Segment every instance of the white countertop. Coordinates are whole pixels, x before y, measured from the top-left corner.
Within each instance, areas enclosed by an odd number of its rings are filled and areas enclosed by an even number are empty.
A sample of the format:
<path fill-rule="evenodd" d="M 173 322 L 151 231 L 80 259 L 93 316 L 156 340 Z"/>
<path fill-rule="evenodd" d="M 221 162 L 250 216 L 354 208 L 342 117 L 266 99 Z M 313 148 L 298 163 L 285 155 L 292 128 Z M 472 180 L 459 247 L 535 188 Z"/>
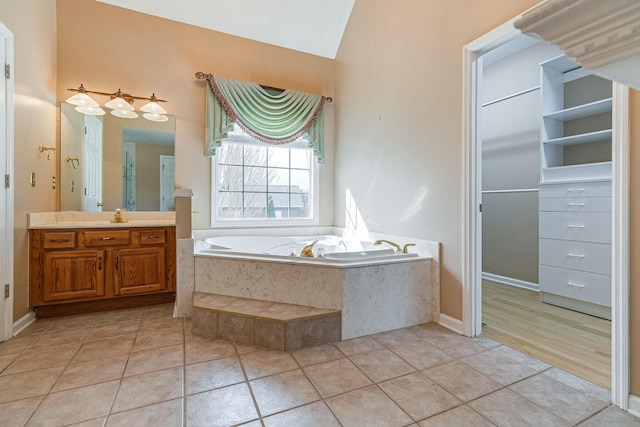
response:
<path fill-rule="evenodd" d="M 166 226 L 175 226 L 175 212 L 123 212 L 123 217 L 129 222 L 123 223 L 112 223 L 110 222 L 115 216 L 114 212 L 88 212 L 67 211 L 63 212 L 50 212 L 28 213 L 28 229 L 92 228 L 104 228 L 143 227 Z"/>

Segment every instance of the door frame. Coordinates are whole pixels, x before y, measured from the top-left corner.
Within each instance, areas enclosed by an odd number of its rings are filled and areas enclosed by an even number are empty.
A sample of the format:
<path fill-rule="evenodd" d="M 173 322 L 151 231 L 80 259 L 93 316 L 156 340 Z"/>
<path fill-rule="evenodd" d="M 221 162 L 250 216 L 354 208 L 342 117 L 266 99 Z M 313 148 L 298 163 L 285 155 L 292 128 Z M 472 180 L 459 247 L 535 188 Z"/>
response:
<path fill-rule="evenodd" d="M 0 297 L 4 306 L 4 316 L 0 321 L 0 342 L 13 337 L 14 265 L 14 188 L 15 184 L 14 167 L 14 74 L 15 70 L 14 63 L 14 34 L 0 21 L 0 37 L 5 45 L 5 62 L 10 68 L 10 77 L 4 79 L 5 93 L 5 110 L 6 128 L 0 144 L 0 151 L 5 154 L 5 164 L 4 169 L 10 180 L 10 184 L 1 195 L 4 199 L 4 223 L 5 239 L 2 250 L 4 259 L 0 262 L 4 262 L 5 277 L 0 278 L 3 291 L 5 285 L 9 285 L 9 298 L 4 298 L 4 291 Z"/>
<path fill-rule="evenodd" d="M 521 34 L 513 25 L 520 15 L 471 42 L 463 47 L 463 140 L 462 153 L 463 169 L 462 280 L 463 306 L 462 333 L 472 337 L 481 334 L 482 323 L 481 290 L 482 217 L 479 207 L 481 200 L 481 136 L 479 83 L 482 75 L 482 55 L 500 46 Z M 630 172 L 629 155 L 629 87 L 613 82 L 612 193 L 613 222 L 612 231 L 612 275 L 611 394 L 613 404 L 627 411 L 629 396 L 629 307 L 626 303 L 629 299 L 629 181 Z"/>

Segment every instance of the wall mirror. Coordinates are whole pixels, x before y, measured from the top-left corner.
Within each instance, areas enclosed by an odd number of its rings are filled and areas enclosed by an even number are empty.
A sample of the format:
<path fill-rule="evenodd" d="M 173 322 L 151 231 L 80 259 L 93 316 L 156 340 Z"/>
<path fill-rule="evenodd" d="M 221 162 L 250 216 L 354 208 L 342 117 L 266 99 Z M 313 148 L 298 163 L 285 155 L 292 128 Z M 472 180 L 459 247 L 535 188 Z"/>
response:
<path fill-rule="evenodd" d="M 133 119 L 126 119 L 107 114 L 100 116 L 85 115 L 76 111 L 73 104 L 61 103 L 60 138 L 60 153 L 57 157 L 60 164 L 60 210 L 65 211 L 111 211 L 121 207 L 131 211 L 162 211 L 173 210 L 174 173 L 175 117 L 170 116 L 167 122 L 153 122 L 140 117 Z"/>

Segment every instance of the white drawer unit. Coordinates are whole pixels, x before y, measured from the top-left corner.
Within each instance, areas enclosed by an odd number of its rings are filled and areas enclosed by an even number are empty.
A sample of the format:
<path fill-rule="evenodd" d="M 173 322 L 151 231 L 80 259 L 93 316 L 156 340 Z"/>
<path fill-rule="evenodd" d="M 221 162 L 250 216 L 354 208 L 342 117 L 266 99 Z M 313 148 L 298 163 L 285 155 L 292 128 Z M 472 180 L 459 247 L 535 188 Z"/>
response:
<path fill-rule="evenodd" d="M 608 244 L 585 242 L 548 239 L 539 239 L 539 262 L 543 265 L 552 266 L 608 275 L 611 275 L 611 245 Z"/>
<path fill-rule="evenodd" d="M 541 184 L 539 188 L 539 198 L 560 197 L 574 198 L 597 197 L 611 197 L 611 181 L 578 181 L 576 182 L 570 182 L 547 184 Z"/>
<path fill-rule="evenodd" d="M 539 279 L 541 284 L 544 283 L 545 292 L 583 301 L 589 303 L 609 307 L 611 306 L 611 277 L 607 275 L 556 267 L 541 265 L 539 271 Z"/>
<path fill-rule="evenodd" d="M 611 213 L 555 212 L 539 212 L 539 237 L 542 238 L 604 243 L 611 243 L 611 237 L 612 233 L 611 226 Z"/>
<path fill-rule="evenodd" d="M 547 198 L 539 198 L 539 211 L 544 212 L 612 212 L 612 197 L 577 197 L 573 198 L 567 197 L 552 197 Z"/>

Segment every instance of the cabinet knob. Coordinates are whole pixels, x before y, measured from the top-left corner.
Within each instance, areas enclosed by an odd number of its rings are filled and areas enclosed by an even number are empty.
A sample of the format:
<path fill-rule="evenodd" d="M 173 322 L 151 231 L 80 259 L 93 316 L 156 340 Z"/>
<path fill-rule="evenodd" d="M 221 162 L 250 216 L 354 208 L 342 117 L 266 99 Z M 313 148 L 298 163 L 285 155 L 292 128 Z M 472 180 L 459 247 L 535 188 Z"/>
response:
<path fill-rule="evenodd" d="M 115 258 L 115 270 L 119 270 L 119 258 L 117 255 Z"/>
<path fill-rule="evenodd" d="M 102 269 L 102 258 L 100 255 L 98 258 L 98 270 L 101 271 Z"/>

